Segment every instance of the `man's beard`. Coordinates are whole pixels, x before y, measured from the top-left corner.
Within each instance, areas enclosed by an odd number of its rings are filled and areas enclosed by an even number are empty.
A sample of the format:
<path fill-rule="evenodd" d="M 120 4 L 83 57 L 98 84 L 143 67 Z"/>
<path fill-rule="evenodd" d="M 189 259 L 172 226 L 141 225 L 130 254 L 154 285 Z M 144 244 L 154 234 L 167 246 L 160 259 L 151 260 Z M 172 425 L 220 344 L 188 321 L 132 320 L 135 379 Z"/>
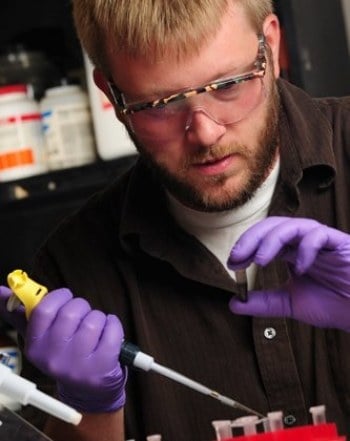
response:
<path fill-rule="evenodd" d="M 279 97 L 275 80 L 270 79 L 265 125 L 258 136 L 257 145 L 253 152 L 249 154 L 249 149 L 243 145 L 217 145 L 207 149 L 201 149 L 195 154 L 191 154 L 184 163 L 182 169 L 178 170 L 176 175 L 169 172 L 165 166 L 156 162 L 152 155 L 133 134 L 129 133 L 135 144 L 141 156 L 158 181 L 177 199 L 185 205 L 195 210 L 207 212 L 218 212 L 233 209 L 243 205 L 252 198 L 256 191 L 266 179 L 273 167 L 275 161 L 278 147 Z M 250 167 L 248 179 L 244 186 L 238 193 L 236 188 L 230 191 L 223 188 L 228 176 L 222 175 L 203 178 L 203 182 L 200 188 L 195 188 L 191 182 L 186 181 L 183 177 L 191 164 L 214 160 L 228 155 L 232 153 L 239 153 L 250 158 Z M 221 198 L 211 197 L 210 187 L 213 185 L 218 186 L 222 185 Z M 206 192 L 206 186 L 209 186 L 209 192 Z"/>

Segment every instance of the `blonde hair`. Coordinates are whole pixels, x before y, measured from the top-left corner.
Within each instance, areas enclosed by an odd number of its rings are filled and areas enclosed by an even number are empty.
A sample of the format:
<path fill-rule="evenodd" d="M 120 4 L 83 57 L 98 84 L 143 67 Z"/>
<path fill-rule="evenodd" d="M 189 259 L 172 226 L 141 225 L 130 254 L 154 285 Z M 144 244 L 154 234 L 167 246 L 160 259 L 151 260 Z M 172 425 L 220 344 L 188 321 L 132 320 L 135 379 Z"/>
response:
<path fill-rule="evenodd" d="M 222 16 L 227 10 L 229 5 L 232 1 L 242 4 L 254 29 L 259 33 L 267 15 L 273 11 L 272 0 L 73 0 L 73 14 L 77 33 L 82 45 L 94 64 L 108 72 L 105 52 L 107 39 L 113 39 L 113 51 L 121 50 L 132 56 L 143 55 L 155 59 L 172 49 L 180 57 L 196 51 L 219 29 Z"/>

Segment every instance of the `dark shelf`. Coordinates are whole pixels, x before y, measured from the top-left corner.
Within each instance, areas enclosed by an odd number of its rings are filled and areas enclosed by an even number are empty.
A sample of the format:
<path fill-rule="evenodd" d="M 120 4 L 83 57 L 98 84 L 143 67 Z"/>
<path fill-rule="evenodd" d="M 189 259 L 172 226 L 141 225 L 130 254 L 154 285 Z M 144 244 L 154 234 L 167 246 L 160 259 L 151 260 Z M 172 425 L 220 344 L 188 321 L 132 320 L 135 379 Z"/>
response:
<path fill-rule="evenodd" d="M 107 185 L 123 173 L 135 162 L 137 155 L 131 155 L 108 161 L 100 161 L 90 165 L 62 170 L 15 181 L 0 184 L 0 241 L 1 245 L 0 264 L 0 284 L 5 282 L 7 274 L 17 268 L 29 271 L 35 252 L 48 235 L 63 218 L 79 208 L 92 194 Z"/>
<path fill-rule="evenodd" d="M 0 202 L 2 209 L 0 213 L 0 219 L 5 212 L 7 213 L 28 207 L 40 206 L 44 202 L 54 203 L 62 199 L 70 198 L 74 195 L 79 197 L 83 197 L 101 188 L 128 168 L 135 162 L 137 155 L 130 155 L 107 161 L 98 161 L 84 166 L 68 168 L 9 182 L 4 182 L 0 183 Z"/>

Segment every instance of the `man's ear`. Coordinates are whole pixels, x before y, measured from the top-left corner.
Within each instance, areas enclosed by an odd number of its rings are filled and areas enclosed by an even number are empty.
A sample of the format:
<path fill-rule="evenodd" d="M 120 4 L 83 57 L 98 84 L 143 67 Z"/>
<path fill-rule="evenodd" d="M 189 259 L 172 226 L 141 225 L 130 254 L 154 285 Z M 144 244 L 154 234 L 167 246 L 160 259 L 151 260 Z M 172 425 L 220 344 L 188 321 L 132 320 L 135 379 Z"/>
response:
<path fill-rule="evenodd" d="M 107 80 L 105 76 L 101 70 L 97 68 L 93 68 L 93 76 L 94 82 L 99 89 L 106 95 L 109 100 L 113 103 L 112 97 L 109 89 Z"/>
<path fill-rule="evenodd" d="M 263 27 L 263 31 L 266 39 L 266 41 L 272 51 L 273 65 L 274 74 L 276 78 L 279 77 L 280 71 L 279 59 L 280 43 L 280 26 L 278 18 L 275 14 L 270 14 L 265 20 Z"/>
<path fill-rule="evenodd" d="M 114 105 L 114 100 L 109 88 L 107 79 L 103 72 L 99 69 L 94 67 L 93 72 L 93 76 L 94 82 L 99 89 L 104 93 L 113 106 L 115 111 L 116 117 L 122 122 L 123 122 L 123 118 L 122 116 L 116 107 L 115 103 Z"/>

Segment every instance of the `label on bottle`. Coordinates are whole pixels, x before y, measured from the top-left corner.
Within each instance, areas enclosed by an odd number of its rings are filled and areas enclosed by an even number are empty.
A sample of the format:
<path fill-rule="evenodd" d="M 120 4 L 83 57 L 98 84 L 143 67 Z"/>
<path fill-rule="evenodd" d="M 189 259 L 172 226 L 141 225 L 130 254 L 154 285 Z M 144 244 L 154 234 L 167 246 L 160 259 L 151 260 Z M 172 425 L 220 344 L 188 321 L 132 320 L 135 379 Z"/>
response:
<path fill-rule="evenodd" d="M 29 114 L 0 118 L 0 172 L 17 167 L 34 165 L 40 156 L 37 151 L 42 148 L 42 137 L 40 117 L 38 112 Z"/>
<path fill-rule="evenodd" d="M 91 117 L 89 109 L 80 105 L 70 105 L 68 106 L 56 106 L 54 109 L 48 110 L 42 113 L 43 126 L 47 152 L 47 159 L 50 168 L 60 168 L 72 166 L 76 166 L 91 162 L 95 159 L 96 154 L 93 134 Z"/>
<path fill-rule="evenodd" d="M 21 354 L 19 349 L 14 343 L 13 347 L 12 345 L 4 346 L 0 346 L 0 354 L 4 354 L 5 356 L 3 360 L 4 364 L 10 368 L 15 374 L 19 375 L 21 370 Z M 0 404 L 5 406 L 11 410 L 15 411 L 20 410 L 21 404 L 15 401 L 11 398 L 4 394 L 0 393 Z"/>

